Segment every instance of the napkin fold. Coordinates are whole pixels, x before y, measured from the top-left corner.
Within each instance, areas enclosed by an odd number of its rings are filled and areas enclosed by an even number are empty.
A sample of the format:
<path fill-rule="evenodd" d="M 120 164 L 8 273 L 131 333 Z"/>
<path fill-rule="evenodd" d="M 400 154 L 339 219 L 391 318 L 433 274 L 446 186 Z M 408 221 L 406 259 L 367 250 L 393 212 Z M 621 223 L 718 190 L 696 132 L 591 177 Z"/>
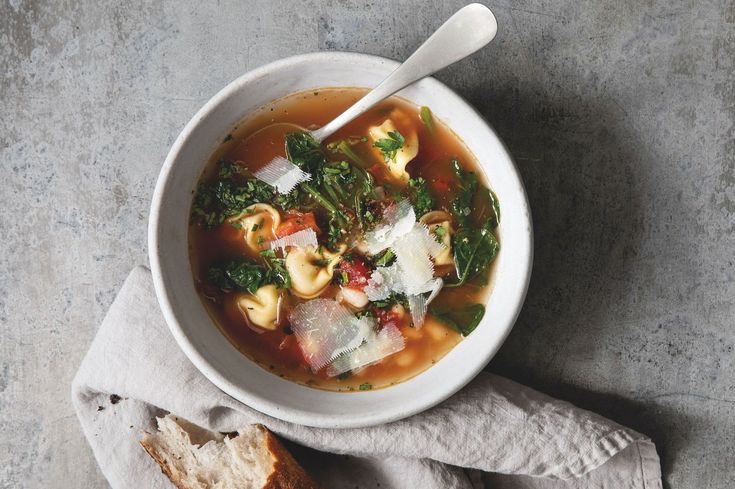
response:
<path fill-rule="evenodd" d="M 261 423 L 289 442 L 297 458 L 325 488 L 435 489 L 488 487 L 504 489 L 527 488 L 552 489 L 571 488 L 658 489 L 662 487 L 659 459 L 654 444 L 644 436 L 597 415 L 492 374 L 483 373 L 450 399 L 427 411 L 404 420 L 364 429 L 324 429 L 294 425 L 265 415 L 233 399 L 209 382 L 185 357 L 170 334 L 158 306 L 149 270 L 139 266 L 131 272 L 104 320 L 72 384 L 72 399 L 80 422 L 99 465 L 113 488 L 169 488 L 173 487 L 138 443 L 142 430 L 154 430 L 156 417 L 171 412 L 209 429 L 229 432 L 249 423 Z"/>

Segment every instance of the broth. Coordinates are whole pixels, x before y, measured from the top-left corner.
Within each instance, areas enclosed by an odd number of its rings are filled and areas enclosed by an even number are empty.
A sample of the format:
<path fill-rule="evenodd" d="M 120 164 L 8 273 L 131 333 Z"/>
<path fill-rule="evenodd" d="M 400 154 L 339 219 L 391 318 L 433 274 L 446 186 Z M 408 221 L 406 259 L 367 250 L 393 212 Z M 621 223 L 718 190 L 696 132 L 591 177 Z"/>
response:
<path fill-rule="evenodd" d="M 447 318 L 439 319 L 431 312 L 420 329 L 412 326 L 408 313 L 398 320 L 390 316 L 404 337 L 405 348 L 377 362 L 341 375 L 329 377 L 324 369 L 314 373 L 306 362 L 302 349 L 288 322 L 288 312 L 307 300 L 296 296 L 290 291 L 282 292 L 279 304 L 278 327 L 272 331 L 252 326 L 236 299 L 238 295 L 212 286 L 208 277 L 211 268 L 226 261 L 244 257 L 256 261 L 264 259 L 243 239 L 247 231 L 225 222 L 209 228 L 193 217 L 189 234 L 190 258 L 197 288 L 209 313 L 220 330 L 241 352 L 264 368 L 286 379 L 321 389 L 347 391 L 385 387 L 411 378 L 433 365 L 462 340 L 462 334 L 448 326 Z M 474 156 L 451 130 L 433 116 L 429 125 L 422 119 L 419 107 L 397 97 L 391 97 L 344 127 L 325 141 L 322 148 L 336 141 L 348 140 L 356 158 L 371 163 L 370 171 L 376 183 L 388 189 L 397 186 L 390 176 L 389 163 L 381 163 L 369 141 L 363 140 L 371 128 L 379 125 L 392 115 L 403 114 L 394 121 L 396 130 L 405 135 L 415 131 L 418 139 L 418 153 L 406 167 L 412 179 L 424 177 L 434 201 L 433 209 L 450 210 L 460 190 L 452 164 L 453 159 L 459 160 L 462 168 L 477 175 L 480 185 L 484 185 L 484 178 Z M 294 94 L 278 100 L 260 109 L 238 125 L 213 154 L 201 177 L 201 183 L 214 182 L 220 173 L 219 161 L 238 162 L 250 171 L 256 171 L 275 156 L 283 155 L 284 131 L 263 129 L 274 123 L 290 123 L 310 129 L 325 125 L 363 96 L 368 90 L 353 88 L 330 88 Z M 443 288 L 431 305 L 436 311 L 454 311 L 459 304 L 484 303 L 490 287 L 491 265 L 461 286 Z M 479 201 L 476 194 L 472 201 L 469 223 L 480 227 L 493 210 L 484 198 Z M 338 272 L 320 294 L 320 298 L 336 298 L 340 290 Z M 320 234 L 320 244 L 327 227 L 327 217 L 318 209 L 312 208 Z M 384 315 L 401 310 L 395 303 L 390 308 L 372 309 L 382 325 Z M 349 269 L 348 260 L 344 257 L 336 269 L 346 281 L 345 269 Z M 457 275 L 453 265 L 451 271 L 437 265 L 436 271 L 444 270 L 446 281 Z M 354 250 L 358 260 L 371 264 L 371 258 L 363 258 Z"/>

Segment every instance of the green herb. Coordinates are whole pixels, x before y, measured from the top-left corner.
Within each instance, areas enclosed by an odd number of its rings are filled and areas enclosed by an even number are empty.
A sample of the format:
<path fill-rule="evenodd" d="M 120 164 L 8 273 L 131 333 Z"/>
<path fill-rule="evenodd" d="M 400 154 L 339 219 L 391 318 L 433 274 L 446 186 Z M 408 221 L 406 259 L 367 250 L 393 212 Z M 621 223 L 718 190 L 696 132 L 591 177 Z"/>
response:
<path fill-rule="evenodd" d="M 388 266 L 395 260 L 395 255 L 392 249 L 388 249 L 375 261 L 375 265 L 382 267 Z"/>
<path fill-rule="evenodd" d="M 336 216 L 332 216 L 328 222 L 327 243 L 330 248 L 334 248 L 342 236 L 343 234 L 343 230 L 342 225 L 340 221 Z"/>
<path fill-rule="evenodd" d="M 434 125 L 433 116 L 430 108 L 426 106 L 421 106 L 419 115 L 422 121 L 430 134 L 433 134 L 434 129 Z"/>
<path fill-rule="evenodd" d="M 434 227 L 433 232 L 434 236 L 435 235 L 440 239 L 447 235 L 447 231 L 442 225 L 438 225 Z"/>
<path fill-rule="evenodd" d="M 417 216 L 421 216 L 432 210 L 434 207 L 434 200 L 428 186 L 428 182 L 422 177 L 409 180 L 409 199 Z"/>
<path fill-rule="evenodd" d="M 481 304 L 473 304 L 458 308 L 440 308 L 430 307 L 428 312 L 438 320 L 458 332 L 463 336 L 467 336 L 474 331 L 479 324 L 483 317 L 485 312 L 485 307 Z"/>
<path fill-rule="evenodd" d="M 456 178 L 458 191 L 451 204 L 452 211 L 460 226 L 469 225 L 469 219 L 472 209 L 472 205 L 473 197 L 478 186 L 477 176 L 472 172 L 466 172 L 461 166 L 457 159 L 452 159 L 452 168 Z"/>
<path fill-rule="evenodd" d="M 217 162 L 218 170 L 218 177 L 221 179 L 226 179 L 231 178 L 235 175 L 243 173 L 244 168 L 236 163 L 225 160 L 221 160 Z"/>
<path fill-rule="evenodd" d="M 386 162 L 395 161 L 396 159 L 397 151 L 403 147 L 405 142 L 405 139 L 399 131 L 388 131 L 388 138 L 381 138 L 374 142 L 373 146 L 380 149 Z"/>
<path fill-rule="evenodd" d="M 363 391 L 366 390 L 371 390 L 373 386 L 369 383 L 363 383 L 359 385 L 359 390 Z"/>
<path fill-rule="evenodd" d="M 366 161 L 352 148 L 357 144 L 367 142 L 366 136 L 361 138 L 348 138 L 330 143 L 327 147 L 332 153 L 341 154 L 348 158 L 353 163 L 363 168 L 367 168 L 373 165 L 371 163 Z"/>
<path fill-rule="evenodd" d="M 486 227 L 479 229 L 468 227 L 460 227 L 451 239 L 458 282 L 444 285 L 447 287 L 459 287 L 485 270 L 494 259 L 499 251 L 500 245 L 491 230 Z"/>
<path fill-rule="evenodd" d="M 342 285 L 346 285 L 349 281 L 349 276 L 347 272 L 346 271 L 342 271 L 341 274 L 341 281 Z"/>
<path fill-rule="evenodd" d="M 270 249 L 262 251 L 258 254 L 263 257 L 267 259 L 276 259 L 277 257 L 275 251 L 276 250 Z"/>

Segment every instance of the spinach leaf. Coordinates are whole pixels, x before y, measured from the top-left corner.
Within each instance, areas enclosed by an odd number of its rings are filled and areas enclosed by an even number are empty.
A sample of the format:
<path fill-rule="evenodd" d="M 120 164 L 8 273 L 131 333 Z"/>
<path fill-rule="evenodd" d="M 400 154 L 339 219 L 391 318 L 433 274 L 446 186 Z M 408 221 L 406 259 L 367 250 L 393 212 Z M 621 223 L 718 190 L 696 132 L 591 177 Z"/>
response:
<path fill-rule="evenodd" d="M 450 309 L 448 308 L 430 307 L 428 312 L 438 320 L 458 332 L 463 336 L 467 336 L 474 331 L 479 324 L 483 317 L 485 312 L 485 307 L 481 304 L 471 304 L 463 307 Z"/>
<path fill-rule="evenodd" d="M 486 227 L 475 229 L 468 227 L 460 227 L 452 238 L 452 247 L 454 255 L 454 260 L 458 281 L 454 283 L 445 284 L 445 287 L 459 287 L 485 270 L 494 259 L 499 251 L 500 245 L 491 230 Z"/>
<path fill-rule="evenodd" d="M 494 229 L 499 225 L 500 219 L 500 207 L 498 199 L 493 191 L 482 186 L 481 185 L 476 194 L 473 203 L 473 208 L 475 209 L 476 221 L 484 223 L 490 229 Z"/>
<path fill-rule="evenodd" d="M 409 198 L 412 205 L 417 216 L 420 217 L 432 210 L 435 204 L 434 199 L 429 189 L 427 181 L 422 176 L 414 179 L 409 179 Z"/>
<path fill-rule="evenodd" d="M 315 140 L 311 134 L 307 132 L 294 132 L 286 135 L 286 148 L 287 158 L 298 167 L 312 175 L 312 179 L 317 179 L 321 176 L 323 166 L 326 164 L 326 158 L 319 142 Z M 318 179 L 316 183 L 320 183 Z"/>
<path fill-rule="evenodd" d="M 230 261 L 222 266 L 214 266 L 209 268 L 208 277 L 209 282 L 227 292 L 235 290 L 240 291 L 245 291 L 254 294 L 263 283 L 265 278 L 265 270 L 261 266 L 243 259 Z"/>
<path fill-rule="evenodd" d="M 373 146 L 379 148 L 383 154 L 384 160 L 388 162 L 396 160 L 397 151 L 403 147 L 405 142 L 405 139 L 401 133 L 397 130 L 388 132 L 388 138 L 381 138 L 374 142 Z"/>
<path fill-rule="evenodd" d="M 244 170 L 237 165 L 225 162 L 220 162 L 219 179 L 213 182 L 201 184 L 197 189 L 192 207 L 192 217 L 207 227 L 213 227 L 219 225 L 228 217 L 241 213 L 250 205 L 260 202 L 273 202 L 277 204 L 284 201 L 277 196 L 271 186 L 255 179 L 244 180 L 242 176 Z"/>
<path fill-rule="evenodd" d="M 261 265 L 243 258 L 234 259 L 221 265 L 215 265 L 209 268 L 207 278 L 209 282 L 226 292 L 235 291 L 242 291 L 254 294 L 260 287 L 270 284 L 274 284 L 281 288 L 290 288 L 290 277 L 285 267 L 285 260 L 267 256 L 268 252 L 264 252 L 265 265 Z"/>
<path fill-rule="evenodd" d="M 457 159 L 452 159 L 451 163 L 457 182 L 457 193 L 451 204 L 451 208 L 455 218 L 461 227 L 469 224 L 470 216 L 472 209 L 472 205 L 473 197 L 478 186 L 478 180 L 476 175 L 472 172 L 468 172 L 463 169 Z"/>
<path fill-rule="evenodd" d="M 299 187 L 308 193 L 316 203 L 323 207 L 329 213 L 328 226 L 328 243 L 330 247 L 351 231 L 353 225 L 357 223 L 364 229 L 366 225 L 366 217 L 363 203 L 365 196 L 372 192 L 374 187 L 373 177 L 362 167 L 345 161 L 329 162 L 317 141 L 309 133 L 291 133 L 286 136 L 287 156 L 294 164 L 308 170 L 312 176 L 312 181 L 302 183 Z"/>

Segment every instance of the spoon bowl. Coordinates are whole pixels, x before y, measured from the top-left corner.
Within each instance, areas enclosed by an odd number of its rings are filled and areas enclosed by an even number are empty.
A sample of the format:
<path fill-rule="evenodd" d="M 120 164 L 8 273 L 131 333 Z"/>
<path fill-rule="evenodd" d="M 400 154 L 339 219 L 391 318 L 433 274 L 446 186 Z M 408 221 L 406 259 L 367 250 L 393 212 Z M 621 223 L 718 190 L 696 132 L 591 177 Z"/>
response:
<path fill-rule="evenodd" d="M 492 12 L 484 5 L 472 3 L 459 10 L 444 23 L 403 63 L 386 77 L 382 82 L 339 116 L 321 128 L 311 131 L 292 124 L 277 123 L 264 128 L 256 133 L 262 136 L 262 132 L 273 126 L 280 126 L 273 131 L 283 130 L 285 126 L 294 126 L 289 132 L 296 130 L 310 133 L 315 140 L 321 143 L 345 125 L 385 99 L 415 82 L 432 74 L 474 53 L 493 40 L 497 32 L 497 22 Z M 250 162 L 256 169 L 265 162 Z M 286 156 L 284 150 L 274 156 Z"/>

